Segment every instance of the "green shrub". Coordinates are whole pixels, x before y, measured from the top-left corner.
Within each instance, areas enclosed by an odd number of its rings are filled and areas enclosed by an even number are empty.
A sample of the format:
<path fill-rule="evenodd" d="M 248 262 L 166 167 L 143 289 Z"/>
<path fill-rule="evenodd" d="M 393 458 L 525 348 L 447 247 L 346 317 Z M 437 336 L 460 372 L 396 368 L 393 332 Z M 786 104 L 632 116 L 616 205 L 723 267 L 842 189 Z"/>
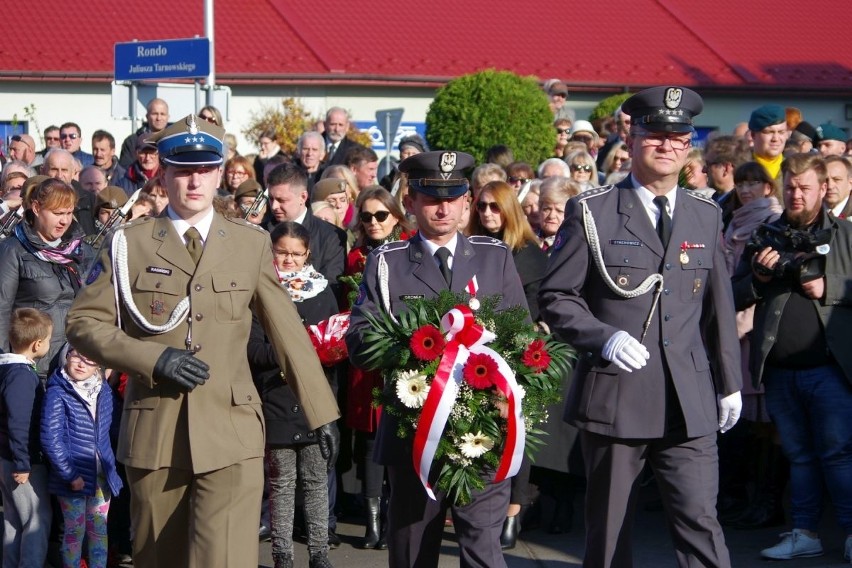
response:
<path fill-rule="evenodd" d="M 589 116 L 588 120 L 592 121 L 610 116 L 612 116 L 616 109 L 633 94 L 631 93 L 620 93 L 622 94 L 613 95 L 602 100 L 598 104 L 592 111 Z"/>
<path fill-rule="evenodd" d="M 470 153 L 480 164 L 484 161 L 488 148 L 496 144 L 504 144 L 512 149 L 515 159 L 535 165 L 552 155 L 555 142 L 552 113 L 548 105 L 547 97 L 533 78 L 524 78 L 506 71 L 488 70 L 454 79 L 439 90 L 430 106 L 426 118 L 427 141 L 433 150 L 455 150 Z"/>

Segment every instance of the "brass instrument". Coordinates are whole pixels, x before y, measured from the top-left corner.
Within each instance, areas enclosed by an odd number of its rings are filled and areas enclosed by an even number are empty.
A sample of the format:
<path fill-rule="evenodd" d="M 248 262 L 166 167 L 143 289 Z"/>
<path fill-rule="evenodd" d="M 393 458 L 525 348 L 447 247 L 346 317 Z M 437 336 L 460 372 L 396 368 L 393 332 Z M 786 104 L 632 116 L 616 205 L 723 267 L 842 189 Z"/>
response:
<path fill-rule="evenodd" d="M 87 235 L 83 240 L 91 245 L 99 242 L 103 236 L 117 224 L 125 219 L 129 213 L 133 205 L 138 199 L 142 190 L 141 188 L 135 191 L 128 199 L 126 203 L 122 207 L 115 209 L 99 232 L 95 235 Z"/>
<path fill-rule="evenodd" d="M 264 189 L 261 194 L 257 196 L 255 200 L 249 208 L 245 212 L 243 217 L 246 221 L 251 217 L 257 217 L 260 213 L 261 209 L 265 206 L 268 201 L 268 189 Z"/>

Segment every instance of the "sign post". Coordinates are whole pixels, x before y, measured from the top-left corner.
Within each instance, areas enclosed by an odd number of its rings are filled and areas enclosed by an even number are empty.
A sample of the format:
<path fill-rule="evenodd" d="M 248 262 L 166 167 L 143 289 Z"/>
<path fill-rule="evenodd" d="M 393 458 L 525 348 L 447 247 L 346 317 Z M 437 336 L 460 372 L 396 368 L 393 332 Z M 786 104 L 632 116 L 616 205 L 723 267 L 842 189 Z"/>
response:
<path fill-rule="evenodd" d="M 375 113 L 377 124 L 382 133 L 385 142 L 386 156 L 382 163 L 382 170 L 377 177 L 380 179 L 390 174 L 391 169 L 390 152 L 404 112 L 403 108 L 379 110 Z"/>

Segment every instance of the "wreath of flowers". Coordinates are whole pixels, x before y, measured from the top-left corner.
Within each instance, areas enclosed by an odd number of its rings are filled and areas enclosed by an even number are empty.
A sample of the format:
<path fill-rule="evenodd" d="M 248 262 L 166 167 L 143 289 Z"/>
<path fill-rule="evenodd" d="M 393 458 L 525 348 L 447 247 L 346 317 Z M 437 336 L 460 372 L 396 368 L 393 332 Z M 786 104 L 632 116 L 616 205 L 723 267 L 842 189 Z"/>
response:
<path fill-rule="evenodd" d="M 395 318 L 383 311 L 376 316 L 368 316 L 370 327 L 363 337 L 367 346 L 367 369 L 381 369 L 384 377 L 384 390 L 374 389 L 374 404 L 397 420 L 397 437 L 413 440 L 414 466 L 429 495 L 433 496 L 428 480 L 433 468 L 438 468 L 436 485 L 458 504 L 469 503 L 472 491 L 485 488 L 485 479 L 499 480 L 515 474 L 524 450 L 531 458 L 542 445 L 544 432 L 536 427 L 548 419 L 546 407 L 561 400 L 562 376 L 570 371 L 575 355 L 568 345 L 540 333 L 528 321 L 528 310 L 519 306 L 497 312 L 501 297 L 493 296 L 471 299 L 470 295 L 444 291 L 435 299 L 413 299 L 405 302 L 409 309 Z M 445 418 L 440 415 L 443 403 Z"/>

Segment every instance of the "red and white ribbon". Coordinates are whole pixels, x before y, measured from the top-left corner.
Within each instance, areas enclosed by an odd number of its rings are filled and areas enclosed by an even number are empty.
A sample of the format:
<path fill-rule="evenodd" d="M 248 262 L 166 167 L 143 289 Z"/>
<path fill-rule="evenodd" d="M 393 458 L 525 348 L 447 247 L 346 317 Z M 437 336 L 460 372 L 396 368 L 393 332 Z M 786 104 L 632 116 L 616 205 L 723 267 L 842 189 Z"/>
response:
<path fill-rule="evenodd" d="M 442 317 L 441 327 L 448 341 L 423 407 L 414 439 L 413 460 L 415 469 L 429 497 L 435 499 L 428 477 L 438 445 L 457 396 L 460 384 L 463 380 L 463 368 L 471 353 L 481 353 L 489 356 L 497 362 L 498 374 L 493 379 L 495 386 L 507 400 L 508 410 L 507 433 L 503 452 L 494 481 L 497 482 L 517 474 L 521 464 L 525 443 L 525 428 L 521 410 L 521 392 L 511 368 L 501 356 L 484 344 L 494 341 L 495 335 L 476 323 L 472 310 L 468 306 L 458 305 Z"/>

